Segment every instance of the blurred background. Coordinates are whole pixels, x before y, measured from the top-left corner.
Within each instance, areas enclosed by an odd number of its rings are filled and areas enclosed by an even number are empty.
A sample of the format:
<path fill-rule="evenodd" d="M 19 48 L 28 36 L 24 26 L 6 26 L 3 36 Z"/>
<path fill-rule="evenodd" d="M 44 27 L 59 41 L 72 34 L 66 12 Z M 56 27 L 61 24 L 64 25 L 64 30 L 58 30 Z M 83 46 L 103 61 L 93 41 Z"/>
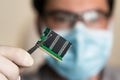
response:
<path fill-rule="evenodd" d="M 0 0 L 0 45 L 5 45 L 17 47 L 20 47 L 24 49 L 26 49 L 30 48 L 26 46 L 33 45 L 37 38 L 33 40 L 34 35 L 32 33 L 34 32 L 29 29 L 32 29 L 35 25 L 35 18 L 36 16 L 33 10 L 31 5 L 31 1 L 29 0 Z M 114 40 L 114 44 L 111 57 L 110 58 L 108 64 L 106 68 L 107 68 L 106 74 L 111 75 L 112 73 L 116 73 L 113 75 L 117 78 L 119 78 L 118 80 L 120 80 L 119 76 L 120 76 L 120 30 L 120 21 L 119 23 L 120 17 L 120 0 L 116 0 L 116 3 L 114 13 L 114 20 L 115 24 L 114 25 L 114 34 L 115 32 Z M 26 42 L 27 38 L 29 39 L 30 38 L 26 37 L 26 33 L 27 34 L 30 33 L 32 38 L 31 38 L 32 40 Z M 31 43 L 28 45 L 26 45 L 22 43 Z M 115 79 L 113 80 L 117 80 L 118 79 Z"/>

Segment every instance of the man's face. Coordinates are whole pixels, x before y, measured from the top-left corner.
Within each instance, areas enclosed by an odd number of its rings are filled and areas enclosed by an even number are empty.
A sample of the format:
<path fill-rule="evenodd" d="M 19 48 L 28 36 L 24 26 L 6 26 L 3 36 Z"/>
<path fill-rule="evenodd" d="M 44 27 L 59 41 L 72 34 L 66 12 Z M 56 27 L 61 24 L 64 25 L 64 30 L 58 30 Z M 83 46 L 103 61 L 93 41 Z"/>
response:
<path fill-rule="evenodd" d="M 69 19 L 71 14 L 80 15 L 88 14 L 92 12 L 93 12 L 93 13 L 95 16 L 94 11 L 96 11 L 97 12 L 98 10 L 97 16 L 98 15 L 100 16 L 92 20 L 90 19 L 89 21 L 89 17 L 88 19 L 82 20 L 82 17 L 81 19 L 79 18 L 74 18 L 77 19 L 73 21 L 73 22 L 77 21 L 76 22 L 80 21 L 84 23 L 88 26 L 93 28 L 106 29 L 107 29 L 109 19 L 108 21 L 108 17 L 104 16 L 109 12 L 109 7 L 106 0 L 48 0 L 47 4 L 45 8 L 45 12 L 47 13 L 51 13 L 53 15 L 45 17 L 47 18 L 46 21 L 47 26 L 49 26 L 51 28 L 56 29 L 63 28 L 67 28 L 72 24 L 70 24 L 72 20 Z M 94 16 L 93 15 L 89 14 L 91 15 L 88 15 L 88 17 L 90 16 Z M 69 16 L 65 16 L 68 14 Z"/>

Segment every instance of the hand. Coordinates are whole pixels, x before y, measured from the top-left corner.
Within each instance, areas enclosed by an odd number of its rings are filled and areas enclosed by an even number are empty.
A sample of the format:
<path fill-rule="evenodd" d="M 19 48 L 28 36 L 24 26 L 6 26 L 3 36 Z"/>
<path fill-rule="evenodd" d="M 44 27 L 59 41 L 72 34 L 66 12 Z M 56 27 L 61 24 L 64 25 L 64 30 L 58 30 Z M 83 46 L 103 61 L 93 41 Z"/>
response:
<path fill-rule="evenodd" d="M 27 52 L 23 50 L 18 48 L 6 47 L 0 46 L 0 80 L 20 80 L 20 75 L 19 77 L 20 72 L 20 68 L 32 67 L 30 66 L 32 66 L 34 61 L 33 60 L 31 56 Z"/>

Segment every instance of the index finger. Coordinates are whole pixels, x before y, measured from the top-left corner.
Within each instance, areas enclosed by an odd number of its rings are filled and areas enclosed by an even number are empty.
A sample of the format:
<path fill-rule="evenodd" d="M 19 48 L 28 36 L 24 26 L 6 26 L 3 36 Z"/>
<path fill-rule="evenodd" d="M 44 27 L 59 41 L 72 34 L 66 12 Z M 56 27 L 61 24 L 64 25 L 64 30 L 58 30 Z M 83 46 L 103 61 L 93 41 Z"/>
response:
<path fill-rule="evenodd" d="M 0 47 L 0 55 L 1 55 L 7 58 L 12 61 L 16 64 L 23 67 L 27 67 L 32 66 L 34 61 L 33 60 L 29 53 L 28 53 L 24 50 L 19 48 L 7 47 Z"/>

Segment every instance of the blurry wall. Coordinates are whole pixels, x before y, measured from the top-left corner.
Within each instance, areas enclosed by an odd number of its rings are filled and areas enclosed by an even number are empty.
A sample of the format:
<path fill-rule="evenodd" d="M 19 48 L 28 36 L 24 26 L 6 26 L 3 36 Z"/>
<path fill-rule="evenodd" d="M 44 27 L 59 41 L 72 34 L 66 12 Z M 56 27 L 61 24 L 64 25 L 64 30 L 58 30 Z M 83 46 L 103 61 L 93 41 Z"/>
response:
<path fill-rule="evenodd" d="M 26 29 L 27 28 L 32 25 L 32 23 L 34 19 L 33 20 L 34 16 L 31 8 L 30 1 L 32 0 L 0 0 L 0 45 L 3 45 L 18 46 L 18 47 L 22 46 L 21 40 L 23 40 L 20 38 L 24 36 L 24 33 Z"/>
<path fill-rule="evenodd" d="M 34 20 L 35 16 L 32 10 L 30 3 L 31 0 L 0 0 L 0 45 L 6 45 L 19 47 L 23 47 L 22 43 L 23 41 L 22 39 L 27 28 L 28 28 L 32 25 L 33 25 Z M 115 14 L 114 12 L 115 18 L 115 40 L 114 47 L 112 53 L 112 55 L 109 61 L 109 65 L 115 66 L 119 66 L 120 68 L 120 59 L 119 61 L 120 55 L 120 33 L 119 29 L 120 31 L 120 25 L 119 27 L 120 23 L 119 21 L 120 19 L 120 7 L 119 3 L 120 5 L 120 0 L 117 0 L 117 4 L 115 8 Z"/>
<path fill-rule="evenodd" d="M 119 3 L 120 5 L 120 0 L 116 0 L 116 4 L 114 14 L 115 23 L 114 26 L 115 27 L 114 34 L 115 34 L 114 37 L 115 38 L 114 41 L 114 45 L 111 57 L 109 61 L 109 65 L 115 66 L 119 66 L 120 68 L 120 7 Z"/>

